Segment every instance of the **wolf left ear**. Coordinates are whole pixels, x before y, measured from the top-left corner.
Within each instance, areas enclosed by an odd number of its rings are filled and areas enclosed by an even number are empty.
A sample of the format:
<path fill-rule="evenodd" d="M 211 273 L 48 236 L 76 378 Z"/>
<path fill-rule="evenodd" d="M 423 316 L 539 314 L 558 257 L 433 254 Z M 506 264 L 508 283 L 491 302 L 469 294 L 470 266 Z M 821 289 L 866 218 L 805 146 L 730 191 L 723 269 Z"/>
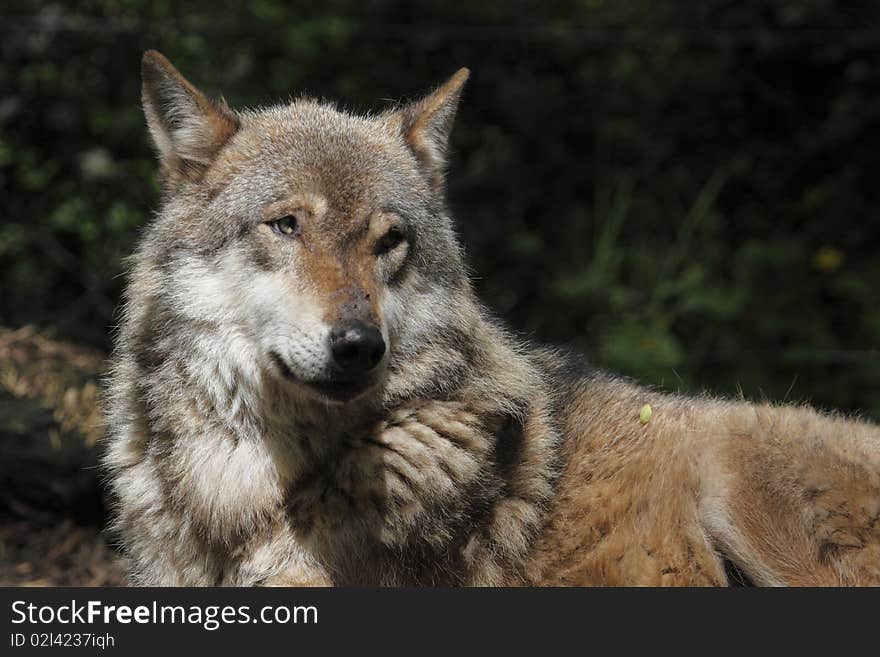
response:
<path fill-rule="evenodd" d="M 429 95 L 402 108 L 397 112 L 403 137 L 420 162 L 435 189 L 441 190 L 444 186 L 446 158 L 449 138 L 456 110 L 462 89 L 470 74 L 468 68 L 461 68 L 446 82 Z"/>
<path fill-rule="evenodd" d="M 154 50 L 145 51 L 142 61 L 142 102 L 149 129 L 159 155 L 162 176 L 167 184 L 172 185 L 182 178 L 197 179 L 212 162 L 220 149 L 237 130 L 239 125 L 238 118 L 225 103 L 212 101 L 181 75 L 162 54 Z"/>

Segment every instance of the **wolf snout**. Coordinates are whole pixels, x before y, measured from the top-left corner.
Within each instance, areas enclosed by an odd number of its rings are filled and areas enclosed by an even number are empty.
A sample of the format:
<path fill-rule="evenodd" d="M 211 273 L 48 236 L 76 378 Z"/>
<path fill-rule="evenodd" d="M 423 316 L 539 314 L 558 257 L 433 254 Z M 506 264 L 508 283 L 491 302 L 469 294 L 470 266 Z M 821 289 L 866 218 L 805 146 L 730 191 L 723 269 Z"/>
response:
<path fill-rule="evenodd" d="M 384 355 L 386 347 L 382 334 L 377 326 L 357 320 L 350 320 L 337 324 L 330 332 L 330 348 L 333 360 L 336 366 L 343 375 L 354 376 L 368 372 L 377 366 Z"/>

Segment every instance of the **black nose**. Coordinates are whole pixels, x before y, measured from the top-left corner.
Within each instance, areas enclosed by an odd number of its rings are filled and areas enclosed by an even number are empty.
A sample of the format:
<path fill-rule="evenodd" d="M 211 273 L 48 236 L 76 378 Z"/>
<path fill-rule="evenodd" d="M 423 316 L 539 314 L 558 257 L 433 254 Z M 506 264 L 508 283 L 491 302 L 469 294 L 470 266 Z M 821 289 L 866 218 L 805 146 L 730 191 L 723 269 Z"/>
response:
<path fill-rule="evenodd" d="M 381 333 L 376 325 L 368 324 L 355 320 L 340 323 L 333 327 L 330 334 L 330 347 L 334 361 L 343 374 L 350 375 L 363 374 L 373 369 L 381 360 L 385 352 L 386 347 Z"/>

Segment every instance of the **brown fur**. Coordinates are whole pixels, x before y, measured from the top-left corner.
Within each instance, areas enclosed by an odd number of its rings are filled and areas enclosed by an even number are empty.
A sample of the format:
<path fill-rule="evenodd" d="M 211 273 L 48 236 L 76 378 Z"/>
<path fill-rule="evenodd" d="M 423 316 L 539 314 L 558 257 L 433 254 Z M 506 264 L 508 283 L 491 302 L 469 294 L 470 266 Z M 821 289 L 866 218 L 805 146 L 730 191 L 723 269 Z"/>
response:
<path fill-rule="evenodd" d="M 729 558 L 758 585 L 880 585 L 880 432 L 876 427 L 856 421 L 822 415 L 806 407 L 785 407 L 682 397 L 652 392 L 620 380 L 599 376 L 581 386 L 567 416 L 565 468 L 546 530 L 537 544 L 527 582 L 549 585 L 716 585 L 728 583 L 721 558 Z M 654 416 L 646 426 L 639 421 L 639 409 L 650 402 Z"/>

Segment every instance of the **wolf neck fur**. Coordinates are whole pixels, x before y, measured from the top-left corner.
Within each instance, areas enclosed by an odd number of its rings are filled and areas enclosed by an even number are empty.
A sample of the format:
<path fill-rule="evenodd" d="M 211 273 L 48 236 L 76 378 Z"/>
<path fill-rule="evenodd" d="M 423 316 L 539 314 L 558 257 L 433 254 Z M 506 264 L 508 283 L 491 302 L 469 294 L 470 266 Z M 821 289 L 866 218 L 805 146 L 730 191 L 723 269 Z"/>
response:
<path fill-rule="evenodd" d="M 195 500 L 192 516 L 212 543 L 231 546 L 260 531 L 269 531 L 279 517 L 289 518 L 308 546 L 330 560 L 339 580 L 355 582 L 352 554 L 385 560 L 386 581 L 406 582 L 388 555 L 418 539 L 435 556 L 451 549 L 457 554 L 443 556 L 443 573 L 429 568 L 422 577 L 431 581 L 505 583 L 524 559 L 539 528 L 556 476 L 555 452 L 559 432 L 549 419 L 551 402 L 539 372 L 527 354 L 471 300 L 464 326 L 449 328 L 448 340 L 429 343 L 423 351 L 407 354 L 406 368 L 390 369 L 384 398 L 370 398 L 340 406 L 300 398 L 287 382 L 256 366 L 258 360 L 246 336 L 234 330 L 206 326 L 158 337 L 152 353 L 161 353 L 160 363 L 147 377 L 146 399 L 163 408 L 151 414 L 154 434 L 167 437 L 164 450 L 175 452 L 176 471 L 164 475 L 173 485 L 188 488 L 178 498 Z M 468 399 L 467 417 L 488 434 L 486 444 L 471 448 L 466 458 L 451 457 L 447 474 L 460 490 L 443 500 L 432 492 L 410 494 L 432 499 L 404 500 L 420 509 L 411 517 L 377 518 L 369 528 L 369 540 L 327 520 L 328 514 L 375 514 L 348 500 L 343 510 L 314 503 L 316 485 L 323 500 L 329 487 L 346 495 L 377 496 L 362 480 L 370 477 L 359 450 L 372 439 L 363 437 L 377 426 L 395 428 L 395 422 L 411 422 L 414 416 L 431 424 L 434 404 L 453 405 Z M 377 514 L 388 516 L 391 501 L 373 502 L 381 506 Z"/>

